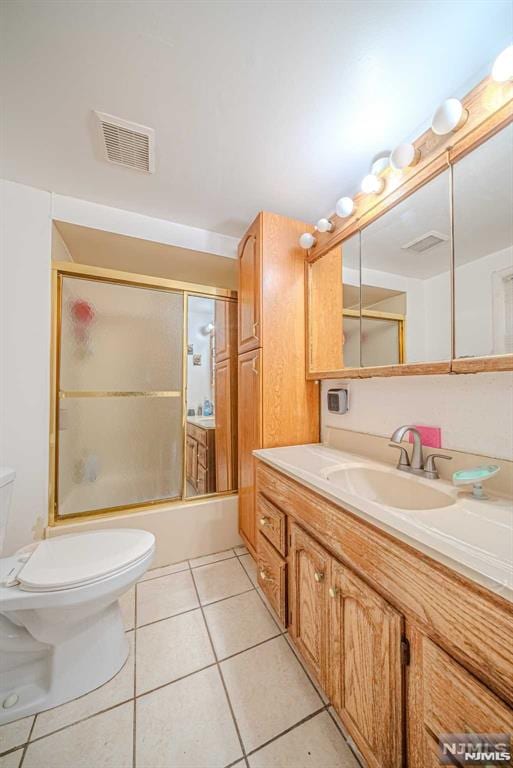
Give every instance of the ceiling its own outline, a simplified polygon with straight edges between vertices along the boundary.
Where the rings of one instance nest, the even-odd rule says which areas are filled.
[[[63,222],[56,222],[56,226],[74,262],[99,267],[199,284],[224,288],[238,289],[238,262],[234,259],[126,236]]]
[[[336,198],[355,191],[373,156],[420,132],[442,98],[463,93],[486,72],[496,54],[510,42],[513,8],[509,0],[418,0],[414,2],[371,0],[224,1],[188,2],[77,0],[66,2],[18,0],[1,4],[2,93],[3,115],[1,123],[2,175],[9,179],[73,196],[231,235],[240,236],[257,211],[264,208],[311,222],[333,210]],[[92,110],[99,110],[152,127],[156,132],[156,174],[150,175],[105,163],[99,151]]]

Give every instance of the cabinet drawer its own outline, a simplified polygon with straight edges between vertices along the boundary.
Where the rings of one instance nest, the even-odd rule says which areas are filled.
[[[286,554],[286,516],[260,493],[257,494],[256,516],[257,528],[274,546],[285,558]]]
[[[286,563],[259,531],[257,545],[257,559],[258,581],[259,584],[284,626],[287,626],[286,615]]]
[[[205,445],[201,443],[198,443],[198,462],[202,467],[206,468],[207,466],[207,449]]]

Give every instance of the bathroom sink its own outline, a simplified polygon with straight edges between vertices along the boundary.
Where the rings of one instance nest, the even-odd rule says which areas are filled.
[[[341,469],[334,469],[326,473],[326,479],[330,482],[353,495],[397,509],[412,510],[437,509],[447,507],[455,503],[454,497],[425,483],[420,482],[414,477],[402,477],[397,473],[366,467],[350,467]]]

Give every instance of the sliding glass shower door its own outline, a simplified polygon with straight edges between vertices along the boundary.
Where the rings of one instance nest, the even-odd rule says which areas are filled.
[[[94,279],[60,276],[60,335],[58,353],[58,396],[55,506],[58,517],[126,508],[152,502],[180,498],[183,486],[184,418],[183,346],[184,340],[184,292],[134,286]]]

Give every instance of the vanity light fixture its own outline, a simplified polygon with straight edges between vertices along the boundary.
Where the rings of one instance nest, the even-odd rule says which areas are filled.
[[[328,232],[332,232],[334,229],[334,224],[330,219],[326,218],[320,218],[317,223],[316,228],[318,231],[323,233]]]
[[[303,233],[299,239],[299,246],[305,250],[308,250],[313,247],[316,243],[316,238],[310,233]]]
[[[497,82],[502,83],[513,80],[513,45],[510,45],[497,56],[494,63],[491,74],[492,79]]]
[[[346,218],[350,216],[354,211],[355,207],[353,199],[350,197],[345,196],[337,200],[335,208],[336,215],[341,218]]]
[[[460,100],[453,98],[449,98],[440,105],[433,116],[431,126],[433,133],[442,136],[459,130],[466,122],[468,118],[468,110],[466,110]]]
[[[402,170],[414,166],[419,162],[421,154],[420,150],[416,149],[414,145],[410,143],[404,143],[397,146],[390,155],[390,166],[395,170]]]
[[[385,184],[385,180],[381,177],[375,174],[376,173],[372,173],[365,176],[361,184],[361,190],[366,194],[380,194],[384,190]]]

